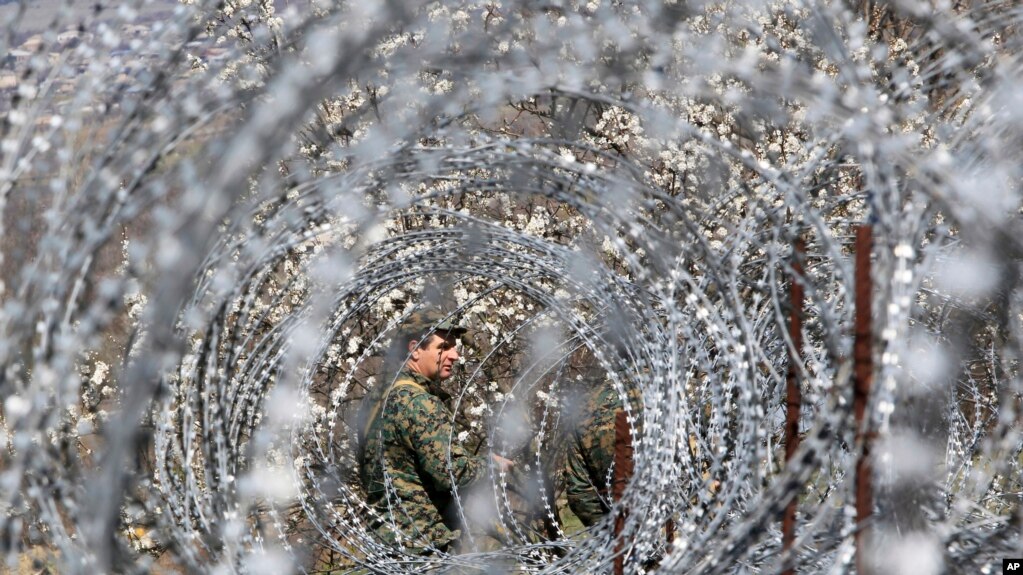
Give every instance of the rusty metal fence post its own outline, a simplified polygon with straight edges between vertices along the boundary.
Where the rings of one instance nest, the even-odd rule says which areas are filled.
[[[803,260],[805,252],[805,245],[802,239],[797,239],[794,245],[792,263],[792,273],[790,289],[791,314],[789,328],[789,334],[793,347],[790,352],[787,374],[787,385],[785,437],[785,459],[788,463],[795,455],[800,445],[799,426],[802,396],[801,391],[800,372],[802,340],[802,324],[804,311]],[[798,492],[787,505],[784,511],[782,523],[782,544],[783,554],[791,550],[795,540],[796,524],[796,513],[798,505]],[[783,567],[783,575],[794,575],[795,571],[790,557]]]
[[[856,492],[856,517],[857,529],[855,538],[857,573],[865,575],[869,572],[866,556],[866,548],[869,543],[869,532],[867,527],[873,506],[871,452],[872,433],[866,413],[874,375],[872,352],[873,347],[871,258],[872,246],[872,228],[868,225],[861,225],[856,228],[855,285],[854,381],[853,405],[856,430],[856,442],[861,448],[857,461],[855,478]]]
[[[626,412],[621,410],[616,412],[615,427],[614,472],[612,484],[612,495],[613,501],[621,501],[634,469],[633,450],[629,425]],[[622,507],[615,518],[614,528],[615,552],[613,571],[614,575],[622,575],[624,571],[624,562],[626,550],[626,544],[622,537],[627,513]]]

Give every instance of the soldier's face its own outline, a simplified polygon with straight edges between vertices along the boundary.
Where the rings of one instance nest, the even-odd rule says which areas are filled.
[[[430,379],[438,381],[452,376],[454,363],[460,358],[457,349],[457,338],[449,334],[441,335],[433,334],[427,343],[419,347],[413,354],[413,359],[422,375]]]

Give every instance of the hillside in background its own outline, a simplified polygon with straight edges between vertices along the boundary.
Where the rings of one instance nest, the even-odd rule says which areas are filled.
[[[112,17],[120,6],[133,4],[129,2],[97,2],[93,0],[70,0],[71,10],[67,11],[65,0],[33,0],[26,3],[25,13],[15,26],[16,35],[23,35],[38,32],[49,28],[59,17],[63,22],[56,27],[63,29],[77,25],[78,21],[96,11],[99,5],[99,18]],[[169,12],[177,4],[177,0],[150,0],[137,9],[141,18],[152,18]],[[19,9],[18,0],[0,0],[0,22],[7,22]]]

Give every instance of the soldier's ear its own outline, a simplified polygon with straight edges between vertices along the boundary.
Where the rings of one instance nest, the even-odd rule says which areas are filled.
[[[411,359],[417,360],[419,356],[419,340],[411,340],[408,344],[408,351],[411,355]]]

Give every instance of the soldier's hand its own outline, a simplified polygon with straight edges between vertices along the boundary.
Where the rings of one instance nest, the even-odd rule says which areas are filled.
[[[496,454],[491,454],[493,459],[499,470],[506,473],[510,471],[515,465],[513,461],[503,457]]]

